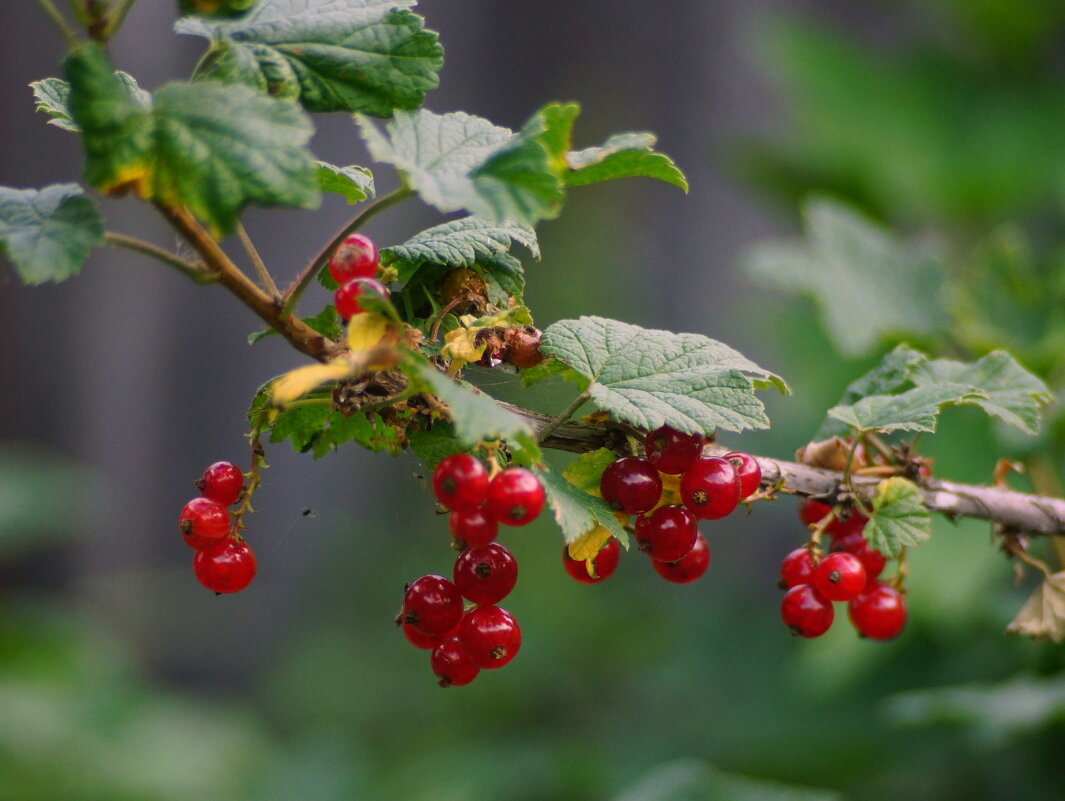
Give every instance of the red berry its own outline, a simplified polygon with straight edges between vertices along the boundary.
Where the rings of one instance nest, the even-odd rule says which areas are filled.
[[[640,551],[649,555],[652,559],[665,562],[674,562],[681,559],[689,553],[694,546],[698,532],[697,520],[691,512],[679,506],[662,506],[648,517],[638,516],[633,530]]]
[[[442,505],[453,511],[471,511],[478,508],[486,498],[489,484],[487,471],[481,461],[468,453],[456,453],[448,456],[440,461],[433,472],[432,483],[435,496]]]
[[[509,550],[497,542],[493,542],[487,545],[468,549],[457,558],[454,567],[454,584],[465,599],[480,605],[489,605],[496,604],[508,595],[516,584],[518,572],[517,561]]]
[[[830,627],[834,619],[834,610],[832,604],[821,596],[812,585],[802,584],[790,588],[783,597],[781,608],[781,615],[784,622],[796,635],[813,638],[823,635]]]
[[[860,531],[855,531],[835,540],[834,550],[844,551],[853,554],[861,561],[866,573],[867,584],[872,583],[882,572],[886,564],[887,559],[883,554],[871,546]]]
[[[361,234],[353,234],[345,239],[337,249],[332,254],[329,261],[329,272],[338,285],[343,285],[356,278],[373,278],[377,273],[379,262],[379,256],[377,248],[369,238]]]
[[[616,538],[611,537],[592,560],[592,575],[589,575],[586,561],[572,559],[569,554],[568,546],[564,546],[562,553],[564,567],[569,575],[578,582],[589,584],[597,583],[610,577],[615,571],[619,562],[621,548]]]
[[[736,471],[740,484],[739,493],[741,501],[759,490],[761,481],[761,469],[756,459],[749,454],[742,452],[730,452],[723,457],[731,462]]]
[[[675,562],[662,562],[651,559],[652,565],[659,575],[669,581],[680,584],[693,582],[702,576],[708,568],[711,558],[711,553],[708,543],[702,535],[698,534],[693,548],[687,555]]]
[[[861,561],[855,555],[845,552],[833,552],[824,558],[814,569],[814,586],[822,596],[831,601],[849,601],[862,592],[866,584],[866,573]]]
[[[193,559],[193,568],[196,577],[202,585],[216,593],[234,593],[245,589],[255,577],[257,565],[254,553],[246,542],[228,538],[210,549],[197,551]]]
[[[861,531],[869,519],[857,509],[852,507],[843,507],[836,512],[840,517],[834,520],[825,528],[825,532],[837,539],[845,536],[855,531]],[[831,511],[833,507],[820,501],[808,497],[800,506],[799,517],[807,527],[813,527],[819,522]]]
[[[441,639],[436,637],[428,637],[420,632],[408,623],[403,623],[401,628],[408,641],[417,648],[425,650],[431,650],[441,643]]]
[[[861,636],[876,640],[890,640],[897,636],[905,626],[907,615],[904,600],[898,591],[884,584],[878,582],[848,603],[849,618]]]
[[[694,467],[682,475],[680,485],[681,496],[684,504],[698,519],[717,519],[725,517],[735,510],[739,502],[739,481],[734,466],[728,460],[718,457],[708,457],[699,459]]]
[[[449,517],[449,528],[453,538],[453,543],[458,550],[486,545],[495,540],[498,533],[498,523],[483,506],[469,511],[452,511]]]
[[[227,508],[218,501],[203,497],[191,499],[182,509],[179,519],[179,527],[187,544],[197,550],[212,547],[220,542],[228,535],[230,528],[230,517]]]
[[[441,638],[452,630],[459,622],[463,614],[463,605],[460,593],[451,581],[440,575],[425,575],[409,585],[405,593],[402,611],[396,623],[408,623],[419,632],[429,637]]]
[[[520,467],[509,467],[497,474],[488,487],[487,507],[490,513],[498,522],[511,526],[523,526],[529,524],[538,517],[543,508],[546,498],[544,489],[540,482],[530,470]]]
[[[434,647],[431,657],[431,668],[439,680],[439,686],[446,688],[452,686],[463,686],[472,682],[479,675],[480,669],[463,647],[458,637],[448,637]]]
[[[458,636],[463,648],[477,666],[483,669],[494,669],[504,666],[515,657],[521,647],[521,632],[517,622],[510,612],[499,606],[481,606],[463,616]]]
[[[334,297],[334,302],[338,315],[346,321],[363,311],[358,299],[366,292],[370,292],[384,298],[388,298],[389,294],[387,288],[378,280],[371,278],[355,278],[341,285],[336,291]]]
[[[646,458],[658,472],[674,475],[684,473],[692,467],[701,455],[706,440],[701,433],[689,434],[682,433],[668,426],[663,426],[646,434],[645,443]]]
[[[658,503],[662,492],[662,480],[657,471],[649,461],[635,457],[628,456],[615,460],[604,470],[600,482],[600,492],[604,500],[615,510],[636,514],[648,511]]]
[[[799,516],[803,524],[809,527],[814,526],[824,518],[832,510],[831,506],[813,498],[807,498],[799,504]]]
[[[240,469],[230,462],[226,461],[219,461],[206,468],[201,479],[196,482],[203,496],[216,501],[225,506],[230,506],[237,501],[244,487],[244,477]]]
[[[811,552],[807,548],[803,547],[791,551],[783,560],[781,566],[781,579],[783,588],[787,589],[802,584],[812,583],[814,566]]]

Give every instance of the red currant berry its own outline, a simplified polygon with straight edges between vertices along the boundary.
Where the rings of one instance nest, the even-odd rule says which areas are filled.
[[[220,542],[228,535],[230,527],[230,517],[227,508],[218,501],[203,497],[191,499],[184,507],[179,518],[179,527],[187,544],[197,550],[212,547]]]
[[[453,540],[453,545],[460,551],[470,548],[486,545],[495,540],[498,533],[498,523],[483,506],[469,511],[453,511],[449,516],[449,527]]]
[[[813,638],[823,635],[830,627],[834,619],[834,610],[832,604],[821,596],[812,585],[802,584],[790,588],[784,595],[781,607],[781,615],[784,622],[796,635]]]
[[[206,468],[202,477],[196,484],[204,497],[212,499],[225,506],[231,506],[237,501],[244,487],[244,477],[240,469],[230,462],[226,461],[219,461]]]
[[[861,531],[869,519],[857,509],[844,507],[836,512],[840,517],[834,520],[826,526],[825,531],[835,539],[846,536],[855,531]],[[813,527],[832,511],[832,506],[808,497],[800,506],[799,517],[807,527]]]
[[[543,508],[546,498],[544,489],[540,482],[530,470],[520,467],[509,467],[497,474],[488,487],[487,505],[490,513],[498,522],[511,526],[523,526],[529,524],[538,517]]]
[[[376,276],[379,264],[379,253],[373,242],[367,237],[361,234],[353,234],[345,239],[329,258],[329,272],[338,285],[343,285],[356,278],[372,278]]]
[[[436,498],[443,506],[453,511],[472,511],[480,507],[488,492],[488,472],[480,460],[467,453],[456,453],[446,457],[439,462],[433,473],[432,480],[433,490]]]
[[[885,567],[887,559],[883,554],[871,546],[860,531],[856,531],[835,540],[834,550],[844,551],[853,554],[861,561],[866,573],[867,584],[872,583],[881,574]]]
[[[611,537],[592,560],[592,570],[590,576],[586,560],[574,560],[569,554],[568,546],[563,547],[562,555],[564,567],[569,575],[578,582],[589,584],[597,583],[610,577],[615,571],[619,562],[621,548],[616,538]]]
[[[481,606],[463,616],[458,636],[463,648],[469,655],[477,666],[483,669],[494,669],[502,667],[515,657],[521,647],[521,632],[516,620],[508,610],[497,606]]]
[[[692,467],[701,455],[705,440],[701,433],[689,434],[682,433],[668,426],[663,426],[646,434],[645,443],[646,460],[659,472],[674,475],[684,473]]]
[[[898,591],[884,584],[878,582],[848,603],[848,611],[850,620],[862,637],[877,640],[890,640],[897,636],[905,626],[907,614],[904,600]]]
[[[686,556],[693,549],[698,533],[697,520],[691,512],[679,506],[662,506],[648,517],[638,516],[634,528],[635,536],[639,549],[656,561],[674,562]]]
[[[425,575],[409,585],[405,593],[402,611],[396,623],[408,623],[420,633],[430,637],[441,638],[453,629],[459,622],[463,614],[463,605],[460,593],[451,581],[440,575]]]
[[[428,637],[420,632],[408,623],[403,623],[401,628],[408,641],[417,648],[425,650],[431,650],[437,646],[442,640],[436,637]]]
[[[833,510],[831,506],[813,498],[807,498],[799,504],[799,516],[802,523],[808,527],[814,526]]]
[[[802,584],[812,583],[814,566],[811,552],[807,548],[803,547],[791,551],[783,560],[781,566],[781,585],[784,590]]]
[[[662,562],[651,559],[653,567],[660,576],[671,582],[681,584],[693,582],[702,576],[708,568],[711,558],[711,553],[708,543],[702,535],[698,533],[694,547],[686,556],[675,562]]]
[[[378,280],[371,278],[355,278],[340,286],[336,291],[334,297],[334,303],[338,314],[345,322],[363,311],[358,299],[367,291],[387,299],[389,295],[387,288]]]
[[[463,647],[458,637],[449,637],[434,647],[431,656],[431,668],[439,680],[439,686],[446,688],[452,686],[463,686],[472,682],[479,675],[480,669]]]
[[[822,596],[831,601],[849,601],[861,593],[866,584],[866,573],[861,561],[855,555],[845,552],[834,552],[825,557],[814,569],[814,586]]]
[[[255,577],[257,565],[254,553],[246,542],[227,538],[213,548],[197,551],[193,559],[193,568],[196,577],[202,585],[218,594],[239,592],[247,587]]]
[[[517,561],[509,550],[497,542],[493,542],[487,545],[466,550],[457,559],[454,566],[454,583],[463,597],[470,601],[479,605],[494,605],[507,596],[516,584],[518,572]]]
[[[730,452],[723,457],[732,463],[736,471],[740,483],[739,494],[741,500],[750,496],[759,490],[761,481],[761,467],[755,458],[749,454],[742,452]]]
[[[680,485],[681,496],[684,504],[698,519],[720,519],[730,514],[739,505],[739,481],[734,466],[728,460],[718,457],[707,457],[699,459],[694,467],[682,475]]]
[[[658,503],[662,493],[662,481],[657,470],[646,460],[629,456],[615,460],[604,470],[600,482],[600,492],[604,500],[615,510],[636,514],[648,511]]]

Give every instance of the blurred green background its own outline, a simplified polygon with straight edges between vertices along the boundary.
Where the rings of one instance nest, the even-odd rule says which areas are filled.
[[[937,522],[936,537],[912,555],[908,629],[891,644],[861,642],[844,622],[817,642],[792,639],[778,619],[779,558],[806,538],[787,500],[704,528],[715,556],[708,576],[688,588],[664,584],[636,553],[602,586],[575,585],[559,566],[560,535],[546,520],[503,536],[522,564],[519,585],[507,602],[525,632],[520,658],[465,688],[437,689],[425,654],[410,647],[392,624],[405,580],[449,569],[452,551],[414,460],[343,451],[318,462],[274,448],[249,535],[261,563],[257,582],[240,596],[215,598],[196,583],[173,524],[202,467],[222,457],[246,463],[242,410],[261,380],[300,363],[277,342],[244,346],[255,321],[220,292],[190,286],[131,257],[99,254],[80,278],[56,288],[22,289],[4,271],[0,309],[0,800],[322,801],[395,798],[410,801],[745,801],[749,799],[1060,799],[1065,781],[1065,650],[1007,637],[1002,630],[1032,589],[991,546],[986,524]],[[693,181],[691,196],[636,181],[575,191],[561,219],[541,227],[544,262],[529,267],[528,300],[541,325],[584,312],[720,338],[789,379],[794,396],[766,398],[774,430],[729,441],[749,451],[784,457],[803,444],[848,383],[903,337],[940,354],[972,358],[1003,345],[1062,392],[1065,282],[1064,4],[1053,0],[869,2],[486,3],[424,2],[421,9],[448,49],[441,89],[427,103],[435,112],[461,108],[513,127],[547,99],[583,100],[579,147],[619,129],[652,129]],[[813,192],[837,197],[935,253],[944,326],[916,337],[903,330],[859,354],[830,339],[815,303],[757,285],[741,269],[744,248],[758,240],[800,234],[800,205]],[[34,117],[26,82],[55,73],[61,47],[30,3],[0,5],[0,182],[21,187],[73,178],[80,166],[72,142]],[[1045,435],[1029,442],[1004,435],[973,410],[950,410],[923,447],[941,477],[986,483],[999,456],[1026,460],[1040,489],[1060,493],[1064,428],[1056,407]],[[199,45],[169,37],[173,3],[139,3],[115,49],[118,61],[151,89],[193,65]],[[255,212],[247,225],[281,275],[291,275],[350,212],[338,203],[318,214]],[[318,118],[317,153],[340,164],[364,158],[348,119]],[[369,233],[384,245],[400,241],[436,218],[412,205],[376,221]],[[107,204],[116,228],[169,242],[156,221],[129,201]],[[565,387],[545,387],[532,403],[555,412],[570,398]],[[481,376],[506,396],[507,379]]]

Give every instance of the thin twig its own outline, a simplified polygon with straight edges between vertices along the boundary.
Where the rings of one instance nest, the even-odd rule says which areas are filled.
[[[555,418],[537,433],[537,441],[541,443],[549,437],[558,427],[564,423],[575,413],[577,409],[587,401],[588,397],[586,392],[580,394]]]
[[[104,236],[106,243],[148,256],[164,264],[177,270],[190,279],[198,283],[211,283],[218,280],[218,276],[197,265],[153,244],[115,232],[105,232]]]
[[[259,253],[242,223],[238,221],[236,227],[237,236],[257,272],[260,282],[265,290],[274,298],[280,299],[280,292]]]
[[[109,13],[107,24],[103,32],[103,38],[108,42],[118,31],[124,22],[126,17],[136,0],[116,0],[114,9]]]
[[[79,46],[80,42],[74,30],[69,24],[58,9],[51,0],[37,0],[38,4],[56,27],[64,39],[69,49],[73,49]]]

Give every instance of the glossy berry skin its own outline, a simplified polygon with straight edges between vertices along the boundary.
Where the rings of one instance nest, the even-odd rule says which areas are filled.
[[[408,623],[420,633],[428,637],[440,638],[452,630],[459,622],[463,614],[462,598],[458,590],[451,581],[442,576],[432,574],[421,577],[409,585],[405,593],[401,614],[397,620],[398,624]]]
[[[431,656],[431,667],[441,687],[462,686],[469,684],[476,678],[481,670],[464,649],[458,637],[450,637],[445,639],[433,648]]]
[[[732,463],[736,471],[739,482],[739,492],[741,500],[750,496],[760,489],[761,475],[761,470],[756,458],[744,452],[730,452],[723,457]]]
[[[803,547],[791,551],[783,560],[781,566],[781,587],[787,589],[802,584],[812,584],[814,567],[812,554],[807,548]]]
[[[825,527],[825,531],[836,540],[856,531],[861,532],[869,518],[856,509],[852,508],[845,511],[841,510],[840,514],[847,516],[835,519]],[[832,510],[832,506],[808,497],[800,506],[799,515],[803,523],[809,527],[813,527],[819,522]]]
[[[862,637],[881,641],[893,639],[901,632],[905,625],[907,617],[905,603],[898,590],[878,582],[848,603],[848,611],[850,620]]]
[[[202,477],[196,483],[203,496],[216,501],[224,506],[231,506],[238,500],[244,487],[244,476],[240,469],[230,462],[226,461],[219,461],[209,466],[204,472]]]
[[[379,280],[371,278],[356,278],[341,285],[334,294],[334,304],[338,314],[345,322],[363,311],[358,299],[365,293],[370,292],[386,299],[390,296],[387,289]]]
[[[871,546],[860,531],[854,531],[846,536],[836,539],[833,548],[840,551],[844,551],[852,554],[860,560],[865,570],[867,585],[871,584],[882,572],[886,565],[886,557],[880,552]]]
[[[635,536],[639,549],[656,561],[674,562],[686,556],[694,547],[698,533],[698,523],[693,514],[683,507],[675,506],[662,506],[648,517],[638,516],[634,528]]]
[[[449,517],[449,527],[453,540],[453,545],[460,551],[470,548],[484,546],[495,540],[499,529],[498,521],[488,513],[487,509],[482,506],[468,511],[452,511]]]
[[[511,526],[524,526],[536,519],[542,511],[546,498],[544,489],[540,482],[530,470],[520,467],[509,467],[497,474],[488,487],[487,506],[489,513],[500,523]]]
[[[441,460],[433,471],[432,484],[435,497],[443,506],[452,511],[470,512],[480,507],[487,495],[489,483],[487,470],[480,460],[468,453],[456,453],[448,456]]]
[[[196,577],[202,585],[218,594],[239,592],[249,586],[256,574],[257,562],[253,552],[246,542],[227,538],[219,544],[209,549],[197,551],[193,558],[193,569]]]
[[[730,514],[739,505],[739,481],[734,466],[728,460],[718,457],[706,457],[699,460],[694,467],[682,475],[680,485],[681,496],[685,507],[700,519],[720,519]]]
[[[600,492],[603,499],[616,511],[622,511],[632,514],[639,514],[650,510],[658,503],[662,492],[662,481],[656,469],[646,460],[629,456],[615,460],[604,470],[600,482]]]
[[[184,506],[179,517],[179,527],[187,544],[197,550],[213,547],[227,537],[230,527],[230,516],[226,507],[217,501],[202,496],[191,500]]]
[[[497,606],[480,606],[464,616],[460,625],[458,636],[463,648],[477,666],[483,669],[497,669],[509,663],[517,654],[521,646],[521,632],[516,620],[508,610]]]
[[[592,560],[592,571],[593,575],[589,575],[587,564],[584,560],[576,560],[570,557],[567,545],[563,547],[562,556],[563,564],[567,573],[578,582],[588,584],[598,583],[610,577],[615,571],[619,562],[621,548],[616,538],[611,537],[599,552]]]
[[[794,634],[808,638],[814,638],[823,635],[830,627],[834,619],[834,610],[831,602],[822,597],[811,585],[801,584],[790,588],[783,597],[781,607],[781,616],[784,622]]]
[[[456,560],[454,567],[454,584],[464,598],[479,605],[494,605],[507,596],[516,584],[518,573],[517,561],[509,550],[497,542],[493,542],[488,545],[467,549]]]
[[[678,475],[690,469],[700,457],[706,440],[702,434],[687,434],[679,432],[668,426],[663,426],[648,433],[645,438],[645,449],[647,461],[659,472],[672,475]]]
[[[849,601],[862,592],[866,585],[866,573],[863,565],[856,555],[841,551],[828,554],[814,569],[813,585],[822,596],[831,601]]]
[[[702,535],[698,533],[695,544],[689,553],[678,561],[672,562],[651,561],[656,572],[663,578],[673,583],[684,584],[692,582],[700,578],[708,569],[711,559],[711,553],[708,543]]]
[[[331,255],[328,266],[330,274],[339,286],[357,278],[375,278],[379,265],[379,253],[373,242],[367,237],[361,234],[353,234],[345,239]]]
[[[408,641],[417,648],[424,650],[432,650],[442,641],[441,638],[433,637],[428,637],[420,632],[408,623],[403,623],[401,628]]]

